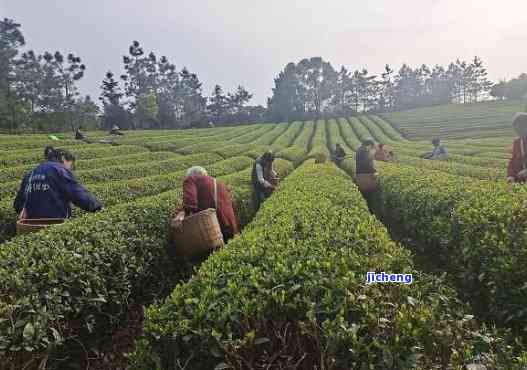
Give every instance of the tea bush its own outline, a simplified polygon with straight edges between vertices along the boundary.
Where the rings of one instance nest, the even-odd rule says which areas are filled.
[[[497,340],[475,324],[465,306],[457,300],[454,293],[441,280],[414,270],[410,253],[391,241],[385,228],[368,212],[368,208],[348,176],[331,165],[314,165],[310,161],[288,177],[279,191],[268,200],[251,224],[223,250],[212,255],[188,282],[178,285],[167,300],[148,308],[145,326],[147,342],[142,341],[134,361],[138,368],[175,368],[184,364],[191,369],[248,368],[324,368],[331,369],[370,368],[458,368],[478,359],[480,354],[485,353],[484,361],[490,361]],[[413,274],[415,280],[412,285],[367,285],[366,272],[379,270]]]
[[[0,277],[3,283],[0,287],[0,363],[20,364],[20,368],[29,363],[46,358],[51,363],[61,348],[73,342],[82,343],[87,349],[95,338],[116,325],[130,304],[145,302],[156,296],[174,279],[173,263],[167,248],[168,222],[181,195],[181,190],[177,189],[135,202],[117,206],[97,214],[80,217],[65,224],[53,227],[46,232],[23,236],[2,245],[0,249]],[[236,209],[245,217],[251,217],[247,200],[251,190],[245,172],[241,177],[233,176],[222,178],[232,189]],[[279,160],[276,166],[283,176],[293,168],[290,164]]]
[[[527,279],[527,273],[524,267],[527,256],[527,236],[524,225],[527,221],[527,192],[525,188],[491,181],[481,181],[418,168],[386,164],[380,172],[380,183],[384,208],[389,218],[398,228],[421,244],[427,253],[435,256],[438,267],[452,274],[452,280],[470,300],[479,315],[511,327],[525,334],[527,295],[524,284]]]

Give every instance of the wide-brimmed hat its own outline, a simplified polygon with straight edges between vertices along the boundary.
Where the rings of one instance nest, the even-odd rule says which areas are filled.
[[[512,122],[513,127],[527,127],[527,113],[521,112],[517,113],[516,113],[513,119],[513,124]]]

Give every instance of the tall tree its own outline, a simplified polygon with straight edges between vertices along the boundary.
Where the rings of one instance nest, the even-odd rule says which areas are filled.
[[[479,97],[489,92],[493,84],[488,80],[487,76],[488,74],[482,60],[477,55],[473,60],[471,64],[471,68],[472,72],[470,90],[472,97],[474,101],[478,101]]]
[[[305,110],[316,113],[317,116],[325,109],[332,97],[332,93],[337,83],[337,73],[333,68],[330,63],[325,61],[320,57],[314,57],[309,59],[304,59],[298,63],[297,77],[299,80],[304,92],[304,100]]]
[[[180,81],[178,93],[181,108],[179,110],[181,113],[179,126],[184,127],[197,124],[204,121],[206,116],[207,100],[202,94],[202,84],[198,78],[197,74],[189,72],[187,68],[183,68],[179,75],[180,77]]]
[[[88,94],[82,98],[77,100],[74,104],[72,110],[73,123],[75,127],[81,127],[86,130],[87,129],[94,129],[99,128],[99,119],[100,109],[97,105],[91,98]]]
[[[123,94],[119,84],[119,81],[115,80],[114,75],[111,71],[108,71],[103,80],[101,86],[101,94],[99,98],[103,105],[104,114],[102,120],[102,126],[107,129],[109,129],[115,124],[122,128],[127,129],[132,127],[132,120],[128,113],[125,109],[122,102]]]
[[[351,77],[350,73],[343,65],[340,70],[337,74],[335,89],[333,93],[333,97],[331,103],[331,108],[332,112],[339,114],[345,114],[350,113],[346,103],[348,97],[349,89],[351,81],[350,82]]]
[[[21,25],[10,19],[5,18],[0,21],[0,127],[4,126],[12,130],[16,128],[17,122],[16,114],[19,109],[17,100],[13,90],[13,85],[16,79],[14,70],[15,64],[15,59],[18,54],[19,50],[25,44],[25,40],[20,29]]]
[[[274,80],[275,87],[272,89],[273,93],[272,97],[268,101],[268,109],[270,112],[272,119],[276,121],[288,121],[292,119],[301,119],[305,112],[305,105],[303,101],[304,94],[298,76],[296,63],[288,63],[285,67]]]
[[[211,115],[212,121],[215,123],[222,123],[222,119],[228,111],[228,99],[220,85],[216,85],[213,90],[212,95],[209,99],[210,103],[207,107]]]
[[[66,58],[58,50],[53,54],[47,52],[42,56],[43,64],[42,68],[44,72],[41,88],[43,98],[41,102],[41,107],[44,111],[53,112],[61,118],[62,124],[62,128],[70,127],[74,129],[72,113],[72,109],[79,94],[78,90],[75,83],[83,77],[86,68],[79,57],[69,52]]]
[[[228,107],[232,114],[238,114],[242,111],[244,106],[251,100],[253,95],[248,92],[243,86],[238,86],[237,90],[233,93],[228,93],[227,96]]]
[[[394,71],[387,63],[381,76],[379,100],[379,109],[382,111],[388,110],[392,110],[394,106],[395,96],[395,91],[394,87],[393,76]]]

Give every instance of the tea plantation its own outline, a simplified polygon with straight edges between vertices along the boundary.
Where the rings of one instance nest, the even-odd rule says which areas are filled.
[[[132,131],[117,139],[118,145],[88,144],[67,138],[53,143],[44,135],[0,136],[0,369],[460,369],[525,369],[527,360],[523,342],[527,336],[527,188],[504,182],[513,133],[509,124],[517,103],[483,103],[468,107],[450,107],[324,120],[176,131]],[[185,169],[200,164],[230,187],[243,231],[222,250],[201,261],[183,261],[175,258],[168,243],[168,222],[181,198]],[[106,205],[103,211],[92,215],[76,210],[69,222],[32,235],[16,236],[13,198],[24,175],[41,160],[44,146],[51,144],[70,149],[77,157],[75,175]],[[372,215],[352,179],[355,167],[354,152],[367,136],[388,145],[395,153],[395,162],[378,162],[380,190]],[[254,159],[271,147],[278,157],[275,166],[283,182],[257,213],[253,208],[250,180]],[[413,274],[413,284],[367,284],[368,271]],[[431,149],[430,137],[443,136],[451,157],[446,161],[426,161],[419,157]],[[339,168],[325,160],[336,143],[341,143],[348,155]],[[104,132],[90,132],[91,139],[105,138]],[[477,136],[495,136],[491,139],[472,139]]]

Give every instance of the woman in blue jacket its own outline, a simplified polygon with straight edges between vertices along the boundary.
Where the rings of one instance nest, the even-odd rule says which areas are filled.
[[[76,158],[67,151],[48,147],[45,151],[48,160],[38,166],[24,177],[14,202],[14,208],[20,218],[30,219],[47,218],[60,218],[65,219],[71,217],[71,203],[88,212],[94,212],[102,209],[102,204],[78,182],[72,172],[72,168]]]

